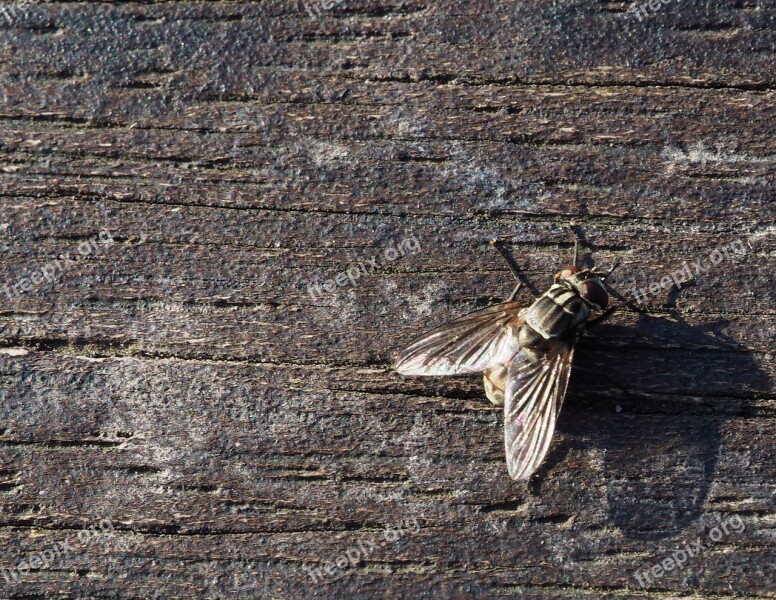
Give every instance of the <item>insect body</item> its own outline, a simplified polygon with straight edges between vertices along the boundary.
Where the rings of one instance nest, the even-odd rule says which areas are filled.
[[[495,404],[504,406],[505,448],[509,475],[516,480],[527,479],[538,467],[547,453],[567,387],[576,343],[592,312],[604,310],[608,303],[608,295],[604,280],[615,268],[604,274],[570,265],[556,274],[554,284],[528,307],[512,300],[520,289],[519,283],[506,302],[464,315],[425,334],[401,351],[394,368],[401,374],[436,376],[483,372],[486,396]],[[513,275],[518,276],[508,259]]]

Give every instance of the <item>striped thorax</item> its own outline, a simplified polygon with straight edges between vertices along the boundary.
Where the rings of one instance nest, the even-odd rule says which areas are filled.
[[[570,267],[558,273],[552,286],[530,306],[525,315],[526,328],[521,331],[520,342],[522,347],[531,347],[544,340],[564,340],[575,334],[584,327],[593,308],[599,310],[606,306],[607,297],[602,281],[588,270],[580,270]]]

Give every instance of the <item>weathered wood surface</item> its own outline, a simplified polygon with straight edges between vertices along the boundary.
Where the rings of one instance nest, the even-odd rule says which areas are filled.
[[[69,541],[71,550],[9,582],[0,577],[1,597],[242,598],[642,598],[774,596],[776,545],[774,338],[776,76],[772,1],[671,2],[639,22],[621,2],[383,2],[346,0],[314,18],[294,2],[45,3],[26,6],[1,25],[0,285],[15,285],[105,230],[116,242],[66,268],[59,279],[18,295],[0,294],[0,567],[6,570]],[[549,459],[529,483],[510,482],[504,465],[500,413],[486,401],[478,378],[403,379],[390,371],[391,356],[418,332],[462,312],[498,301],[512,288],[509,272],[486,242],[504,235],[528,278],[540,289],[569,256],[571,220],[579,224],[599,265],[623,260],[615,282],[623,293],[649,284],[737,239],[748,245],[679,291],[662,291],[638,311],[623,311],[585,337]],[[313,301],[307,285],[324,281],[414,235],[422,248]],[[706,548],[642,588],[636,577],[696,540]],[[115,530],[80,545],[76,534],[103,519]],[[355,563],[330,574],[310,571],[357,552]],[[713,542],[713,528],[741,522]],[[404,527],[386,541],[385,527]]]

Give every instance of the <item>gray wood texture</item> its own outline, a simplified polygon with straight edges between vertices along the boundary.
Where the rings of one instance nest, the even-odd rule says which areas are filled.
[[[266,2],[8,3],[0,26],[0,598],[715,598],[776,596],[776,496],[774,310],[776,151],[775,4],[768,0],[648,3],[640,20],[623,1],[442,2],[353,0],[318,5],[275,0]],[[487,241],[501,235],[534,287],[544,289],[570,256],[572,221],[584,235],[587,264],[623,263],[612,283],[626,296],[698,261],[709,268],[680,289],[659,289],[646,303],[618,313],[584,337],[549,459],[529,482],[510,482],[504,462],[501,413],[486,401],[479,377],[404,378],[390,371],[391,358],[418,333],[472,309],[500,301],[512,288],[511,274]],[[413,250],[387,261],[386,250],[409,240]],[[354,285],[340,274],[365,266]]]

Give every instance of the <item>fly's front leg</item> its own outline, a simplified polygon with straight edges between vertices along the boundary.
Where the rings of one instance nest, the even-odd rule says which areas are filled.
[[[615,293],[616,297],[621,300],[616,304],[606,309],[599,315],[587,321],[586,328],[590,328],[594,325],[604,322],[615,312],[620,309],[628,308],[635,312],[646,312],[635,307],[632,305],[638,301],[636,298],[628,299],[624,297],[619,293]],[[615,291],[611,288],[607,288],[611,291]]]
[[[572,225],[572,232],[574,235],[574,241],[572,261],[572,265],[577,268],[579,267],[578,262],[578,258],[579,240],[576,231]]]
[[[572,260],[571,264],[575,267],[580,268],[579,259],[579,250],[580,240],[584,243],[586,243],[583,233],[579,230],[577,225],[572,222],[569,226],[573,239],[573,253]]]
[[[537,290],[525,279],[510,253],[501,245],[501,241],[496,238],[494,238],[491,243],[501,255],[507,264],[510,271],[517,282],[517,284],[505,302],[512,302],[519,292],[523,284],[526,284],[527,288],[533,293],[533,295],[538,297],[539,294]]]
[[[607,309],[600,314],[596,317],[587,321],[586,326],[588,329],[607,320],[619,307],[615,306]]]

